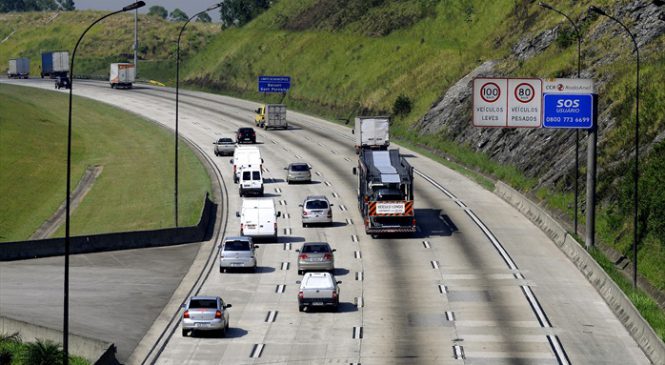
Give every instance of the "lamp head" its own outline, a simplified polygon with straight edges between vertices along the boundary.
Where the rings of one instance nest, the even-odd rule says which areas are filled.
[[[553,10],[555,10],[550,5],[545,3],[541,1],[537,4],[540,6],[546,9]]]
[[[602,15],[607,16],[607,13],[606,15],[605,11],[598,7],[594,6],[590,6],[589,9],[590,12],[596,13]]]
[[[224,4],[221,2],[219,3],[211,6],[205,11],[210,11],[218,8],[222,6]]]
[[[145,6],[145,2],[143,1],[138,1],[134,3],[124,7],[122,9],[123,12],[126,11],[134,10],[142,7]]]

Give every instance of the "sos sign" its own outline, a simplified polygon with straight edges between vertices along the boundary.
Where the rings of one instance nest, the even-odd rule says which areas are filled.
[[[593,126],[593,94],[549,94],[545,93],[543,97],[544,110],[543,119],[543,127],[548,128],[567,128],[588,129]]]

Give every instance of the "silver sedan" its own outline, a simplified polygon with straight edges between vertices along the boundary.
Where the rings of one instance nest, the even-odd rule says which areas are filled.
[[[302,207],[302,226],[306,227],[311,224],[332,224],[333,217],[332,214],[332,206],[326,197],[322,195],[317,196],[310,196],[306,197],[303,203],[298,206]]]
[[[311,182],[311,166],[306,163],[292,163],[284,170],[287,170],[286,180],[288,184],[295,182],[307,182],[307,183]]]
[[[193,335],[199,331],[212,331],[217,332],[224,336],[226,335],[229,325],[229,314],[227,309],[231,307],[231,304],[225,304],[223,300],[217,296],[193,296],[183,305],[184,309],[182,320],[182,336],[186,336],[189,331]]]

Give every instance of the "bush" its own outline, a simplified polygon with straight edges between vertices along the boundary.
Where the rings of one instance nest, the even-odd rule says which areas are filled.
[[[411,112],[413,104],[411,100],[407,95],[401,94],[396,99],[393,105],[393,114],[397,116],[402,116],[407,115]]]
[[[63,362],[63,351],[60,344],[47,340],[38,339],[37,342],[26,344],[26,348],[23,357],[23,361],[25,364],[38,365],[61,365]]]

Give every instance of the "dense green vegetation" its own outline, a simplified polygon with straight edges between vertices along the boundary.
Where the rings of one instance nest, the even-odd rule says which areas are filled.
[[[5,365],[31,365],[40,364],[59,365],[63,363],[63,351],[61,345],[47,340],[43,340],[39,339],[35,342],[24,342],[19,333],[7,334],[0,333],[0,364]],[[77,356],[73,356],[69,355],[69,364],[76,365],[87,365],[91,363],[84,358]]]
[[[92,11],[55,13],[49,12],[39,12],[0,14],[0,41],[8,37],[0,46],[0,70],[5,71],[9,58],[28,57],[31,62],[30,67],[32,76],[39,75],[42,51],[67,50],[71,52],[78,38],[85,28],[105,12]],[[77,52],[75,74],[80,75],[98,76],[104,78],[108,77],[109,63],[133,61],[134,18],[132,14],[120,14],[103,21],[97,25],[86,35]],[[158,16],[139,15],[139,77],[147,79],[151,76],[160,81],[168,81],[175,78],[175,64],[176,40],[182,23],[170,22]],[[190,53],[199,51],[205,46],[212,36],[220,31],[220,24],[194,22],[189,24],[181,42],[181,57],[186,58]]]
[[[87,167],[98,165],[103,167],[102,172],[79,207],[73,212],[71,229],[73,235],[163,228],[173,226],[173,166],[171,133],[136,116],[107,105],[84,98],[75,98],[73,115],[72,190]],[[2,84],[0,88],[0,167],[0,196],[5,197],[0,212],[0,241],[25,240],[47,219],[52,215],[64,200],[66,163],[67,95],[52,92]],[[209,190],[210,183],[206,171],[193,153],[188,148],[181,148],[180,193],[180,222],[184,225],[195,224],[198,220],[205,192]],[[62,229],[55,236],[62,236]]]

